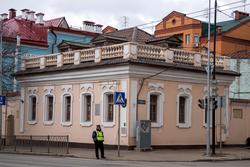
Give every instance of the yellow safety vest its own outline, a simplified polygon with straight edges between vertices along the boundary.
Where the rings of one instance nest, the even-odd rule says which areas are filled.
[[[96,131],[97,137],[97,141],[104,141],[104,136],[102,131]]]

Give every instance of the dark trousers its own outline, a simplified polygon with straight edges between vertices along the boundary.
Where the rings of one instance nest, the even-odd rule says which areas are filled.
[[[101,152],[101,157],[104,157],[104,148],[103,141],[95,141],[95,149],[96,157],[99,158],[99,148]]]

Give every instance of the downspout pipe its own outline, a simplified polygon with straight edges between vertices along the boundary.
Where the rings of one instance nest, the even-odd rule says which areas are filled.
[[[54,48],[57,42],[57,36],[55,32],[51,29],[50,28],[50,32],[53,34],[54,38],[54,43],[52,43],[51,52],[52,55],[54,52]]]

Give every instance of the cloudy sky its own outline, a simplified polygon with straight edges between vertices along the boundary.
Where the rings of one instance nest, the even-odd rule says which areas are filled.
[[[185,13],[189,13],[202,10],[208,8],[208,0],[0,0],[0,13],[8,13],[8,9],[13,8],[17,10],[17,15],[21,14],[20,10],[26,8],[39,12],[45,13],[45,20],[51,19],[57,17],[65,16],[69,24],[73,26],[81,26],[83,20],[88,20],[93,21],[104,26],[109,25],[119,28],[123,28],[125,25],[125,17],[126,19],[126,26],[129,27],[160,20],[172,11],[174,10],[179,11]],[[243,0],[218,0],[219,6],[230,4],[220,8],[227,15],[221,13],[217,14],[220,20],[229,19],[231,14],[233,10],[244,10],[244,7],[238,7],[244,5]],[[202,20],[206,20],[205,14],[204,10],[203,12],[192,14],[187,16],[198,18]],[[247,12],[250,12],[250,0],[246,0],[246,4],[247,4],[245,8]],[[149,24],[139,27],[148,30],[146,31],[150,31],[152,24]],[[212,7],[214,4],[214,0],[210,0],[212,1]],[[233,2],[239,2],[237,3],[231,3]]]

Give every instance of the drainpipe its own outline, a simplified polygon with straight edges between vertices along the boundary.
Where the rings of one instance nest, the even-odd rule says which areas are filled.
[[[51,54],[55,53],[54,52],[54,46],[56,45],[57,41],[57,36],[55,32],[51,29],[50,28],[50,32],[53,34],[54,38],[55,39],[53,45],[52,43]]]
[[[147,77],[142,78],[139,90],[137,93],[136,101],[137,99],[136,106],[136,121],[139,121],[138,105],[138,103],[139,98],[142,88],[144,85],[145,80],[152,78],[159,75],[164,72],[175,67],[175,65],[172,67],[168,67],[159,72],[156,73]]]

